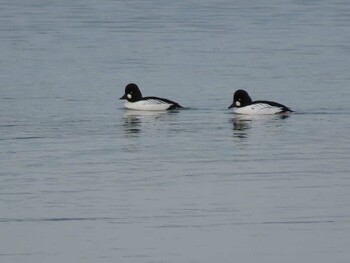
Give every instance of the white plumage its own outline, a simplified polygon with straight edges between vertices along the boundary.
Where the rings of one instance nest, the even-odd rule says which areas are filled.
[[[282,108],[281,107],[273,106],[263,103],[256,103],[258,104],[253,104],[243,107],[236,107],[234,108],[234,112],[238,114],[253,114],[258,115],[275,114],[281,112]]]
[[[135,102],[125,102],[125,108],[130,109],[137,110],[141,110],[158,111],[167,110],[172,104],[167,103],[161,100],[151,99],[147,100],[143,100]]]

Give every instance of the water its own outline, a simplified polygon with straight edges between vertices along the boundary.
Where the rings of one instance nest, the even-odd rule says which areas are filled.
[[[349,107],[350,4],[346,1],[110,1],[13,1],[5,0],[0,3],[0,79],[0,262],[284,262],[348,262],[350,255],[350,165]],[[231,103],[233,92],[241,87],[249,91],[253,98],[274,100],[292,108],[297,112],[286,118],[271,116],[252,118],[235,116],[227,108]],[[124,110],[122,102],[118,100],[128,82],[138,83],[143,94],[170,98],[189,108],[183,111],[151,113]]]

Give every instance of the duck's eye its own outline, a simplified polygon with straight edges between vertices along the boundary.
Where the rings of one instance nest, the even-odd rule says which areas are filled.
[[[132,95],[131,94],[127,94],[127,98],[130,99],[132,98]]]

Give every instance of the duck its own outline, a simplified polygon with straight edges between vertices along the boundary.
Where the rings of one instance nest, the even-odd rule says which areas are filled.
[[[143,97],[141,92],[138,86],[134,83],[129,83],[125,88],[125,93],[119,100],[127,100],[123,106],[127,109],[139,110],[152,111],[159,111],[179,109],[184,108],[176,102],[169,100],[170,99],[161,98],[153,96]]]
[[[247,91],[241,89],[234,92],[233,98],[233,103],[228,107],[229,109],[233,108],[233,111],[238,114],[257,115],[265,115],[278,114],[294,112],[286,106],[276,102],[271,101],[261,100],[253,101],[249,95]]]

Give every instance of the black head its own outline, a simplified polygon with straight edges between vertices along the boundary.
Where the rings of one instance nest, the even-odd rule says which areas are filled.
[[[229,108],[239,107],[243,107],[251,104],[252,102],[252,100],[249,95],[245,90],[238,90],[234,93],[233,98],[233,103],[227,108],[231,109]]]
[[[139,89],[137,85],[133,83],[129,83],[125,88],[125,94],[119,99],[123,100],[127,100],[130,102],[134,102],[138,101],[142,99],[142,94]]]

